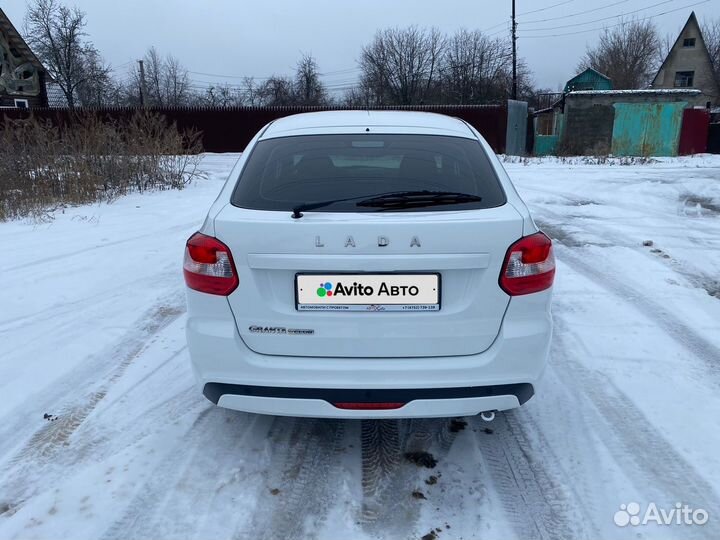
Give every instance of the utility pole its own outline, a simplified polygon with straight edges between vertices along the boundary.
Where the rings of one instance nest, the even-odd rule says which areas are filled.
[[[145,107],[146,93],[145,81],[144,64],[144,60],[138,60],[139,65],[140,79],[140,103],[141,107]]]
[[[517,33],[516,10],[516,1],[512,0],[512,60],[513,64],[512,71],[512,92],[511,96],[513,100],[517,100]]]

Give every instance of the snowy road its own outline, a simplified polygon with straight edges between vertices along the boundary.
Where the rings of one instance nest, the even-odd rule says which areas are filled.
[[[720,538],[720,283],[720,159],[708,157],[673,159],[650,165],[585,164],[547,160],[507,164],[508,170],[541,226],[556,240],[558,265],[554,311],[556,330],[550,364],[537,395],[523,408],[486,424],[477,418],[394,422],[325,421],[266,417],[221,410],[210,405],[193,387],[183,335],[184,305],[179,267],[184,239],[196,228],[237,156],[209,154],[202,163],[209,176],[183,191],[128,196],[113,204],[72,208],[45,224],[0,223],[0,277],[0,540],[33,538],[102,539],[168,538],[311,539],[531,539]],[[679,503],[708,512],[706,524],[616,526],[613,515],[630,502],[639,503],[642,516],[651,502],[667,513]],[[405,452],[429,452],[438,463],[432,469],[408,462]]]

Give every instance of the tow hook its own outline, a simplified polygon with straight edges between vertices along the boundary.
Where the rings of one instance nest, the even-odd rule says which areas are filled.
[[[495,416],[495,411],[485,411],[481,413],[481,419],[487,422],[491,422],[494,420]]]

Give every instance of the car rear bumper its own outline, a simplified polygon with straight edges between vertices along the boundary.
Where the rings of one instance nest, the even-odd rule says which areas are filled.
[[[530,398],[545,368],[552,331],[552,321],[549,309],[551,291],[511,299],[499,333],[491,348],[477,355],[412,358],[339,358],[266,355],[257,353],[248,348],[240,337],[226,299],[188,290],[189,315],[186,329],[192,366],[201,389],[210,400],[223,407],[264,414],[311,417],[374,418],[442,417],[474,415],[486,411],[510,409],[521,405]],[[338,408],[333,403],[387,403],[402,403],[400,407],[382,410],[369,410]],[[286,336],[302,346],[302,340],[313,336]]]
[[[326,418],[334,418],[340,415],[356,418],[388,418],[399,417],[408,418],[417,417],[421,418],[474,415],[486,411],[504,410],[520,406],[532,397],[534,390],[530,383],[519,384],[456,388],[396,389],[347,389],[262,387],[217,383],[207,383],[202,390],[206,398],[222,407],[262,414]]]

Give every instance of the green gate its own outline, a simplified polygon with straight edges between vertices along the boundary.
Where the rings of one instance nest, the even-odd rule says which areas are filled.
[[[615,112],[612,142],[612,154],[619,156],[676,156],[678,152],[679,137],[682,124],[683,111],[687,106],[687,102],[674,102],[670,103],[614,103]]]

